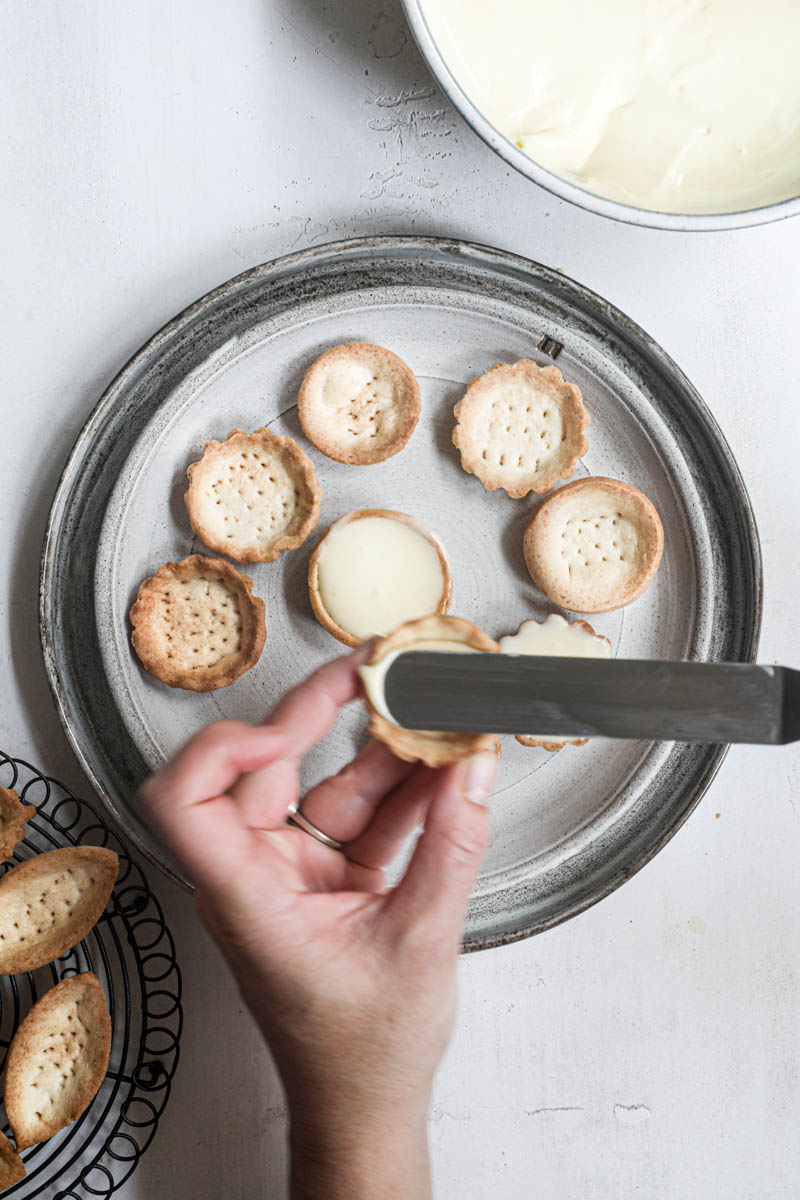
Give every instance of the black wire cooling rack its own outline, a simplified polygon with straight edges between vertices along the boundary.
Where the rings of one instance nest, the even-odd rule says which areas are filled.
[[[83,941],[62,958],[38,970],[0,979],[0,1071],[4,1068],[6,1055],[16,1027],[36,999],[62,979],[86,970],[94,971],[104,988],[112,1021],[112,1042],[108,1073],[97,1095],[80,1119],[47,1141],[23,1153],[27,1177],[2,1194],[20,1200],[46,1196],[49,1200],[76,1200],[111,1196],[130,1176],[152,1140],[170,1093],[171,1081],[177,1066],[182,1023],[181,978],[172,937],[164,922],[162,911],[142,872],[118,836],[107,827],[94,807],[26,762],[0,752],[0,786],[14,789],[25,803],[36,806],[36,816],[27,823],[25,840],[16,847],[13,860],[0,866],[0,877],[16,863],[42,852],[64,846],[86,845],[108,847],[119,855],[119,873],[106,912]]]

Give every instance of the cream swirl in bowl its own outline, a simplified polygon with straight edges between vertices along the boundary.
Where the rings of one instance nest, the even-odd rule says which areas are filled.
[[[726,214],[758,209],[800,195],[800,3],[789,0],[629,0],[562,0],[556,5],[543,0],[419,0],[428,30],[455,83],[489,123],[537,164],[569,183],[623,205],[670,214]]]

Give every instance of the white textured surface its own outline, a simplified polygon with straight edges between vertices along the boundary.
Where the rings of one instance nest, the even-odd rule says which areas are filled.
[[[663,343],[702,391],[732,443],[752,494],[764,543],[767,593],[761,659],[798,662],[797,616],[800,407],[796,401],[799,222],[730,234],[685,236],[620,227],[554,201],[496,161],[440,98],[407,38],[397,0],[308,0],[119,4],[12,0],[0,51],[3,243],[3,438],[0,450],[0,657],[5,667],[0,698],[1,742],[79,788],[84,786],[55,718],[39,659],[36,626],[36,565],[46,512],[64,457],[101,389],[133,350],[175,312],[232,273],[292,248],[368,231],[440,233],[487,241],[557,266],[619,304]],[[799,937],[800,759],[796,751],[733,750],[707,799],[664,852],[616,895],[570,924],[534,940],[463,961],[459,1027],[437,1084],[431,1126],[437,1189],[442,1200],[614,1200],[640,1195],[648,1200],[781,1200],[800,1191],[800,990]],[[186,981],[183,1057],[162,1129],[122,1198],[192,1196],[198,1200],[283,1197],[284,1119],[279,1085],[218,956],[196,924],[187,899],[163,882],[158,890],[176,934]]]

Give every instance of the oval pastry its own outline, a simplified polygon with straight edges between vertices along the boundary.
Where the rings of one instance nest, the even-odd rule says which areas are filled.
[[[111,1023],[102,986],[92,972],[85,972],[63,980],[43,996],[30,1010],[17,1029],[8,1052],[3,1092],[6,1113],[14,1135],[17,1149],[21,1150],[48,1139],[78,1118],[86,1109],[98,1091],[107,1071],[111,1045]]]
[[[317,619],[338,641],[354,646],[374,635],[385,636],[403,623],[429,615],[447,612],[452,596],[452,574],[441,540],[416,517],[384,509],[364,509],[345,514],[329,528],[310,556],[308,578],[310,599]]]
[[[523,545],[525,560],[533,582],[553,603],[575,612],[596,613],[610,611],[629,605],[644,593],[655,575],[663,553],[663,527],[655,507],[645,495],[629,484],[603,477],[590,477],[565,485],[542,503],[525,532]]]
[[[266,638],[263,601],[253,594],[252,581],[225,560],[194,555],[181,561],[164,563],[154,575],[142,583],[130,614],[133,647],[144,668],[168,686],[203,692],[231,685],[258,661]]]
[[[6,873],[0,881],[0,975],[9,975],[37,969],[64,954],[84,938],[103,913],[111,893],[118,869],[118,856],[110,850],[96,847],[75,847],[41,853],[25,861]]]
[[[262,428],[248,434],[241,430],[233,430],[223,442],[211,441],[205,445],[201,459],[188,467],[189,489],[184,496],[192,528],[205,545],[240,562],[273,562],[280,553],[299,547],[315,527],[319,514],[321,493],[312,461],[294,440]]]
[[[481,752],[491,751],[499,752],[499,738],[493,734],[476,734],[409,730],[394,724],[383,699],[383,680],[391,660],[400,652],[411,649],[467,653],[486,652],[499,653],[498,644],[472,623],[457,617],[436,615],[409,622],[376,643],[368,663],[359,671],[364,687],[364,699],[370,719],[369,732],[388,746],[398,758],[408,761],[420,761],[431,767],[441,767]]]
[[[9,1188],[26,1176],[25,1166],[21,1158],[14,1149],[5,1134],[0,1131],[0,1191]]]
[[[457,422],[451,439],[460,452],[463,470],[476,475],[486,490],[504,489],[511,498],[522,498],[530,492],[547,493],[557,480],[571,477],[577,461],[589,449],[585,433],[591,421],[577,386],[565,381],[557,367],[550,365],[543,367],[528,358],[512,364],[498,363],[484,374],[472,380],[454,410]]]
[[[36,815],[35,807],[23,804],[15,791],[0,787],[0,861],[7,860],[12,856],[15,846],[24,838],[26,822]]]
[[[404,361],[391,351],[374,344],[356,342],[333,347],[315,360],[307,371],[299,392],[298,413],[304,433],[317,448],[335,461],[352,465],[367,465],[383,461],[396,454],[405,446],[417,424],[421,408],[419,384],[414,374]]]

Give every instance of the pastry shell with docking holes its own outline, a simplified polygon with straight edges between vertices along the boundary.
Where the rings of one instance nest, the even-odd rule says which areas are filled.
[[[318,357],[306,371],[298,396],[298,414],[305,435],[323,453],[333,460],[350,465],[368,465],[384,461],[403,449],[416,427],[421,411],[420,388],[415,375],[399,356],[381,346],[359,341],[333,347]]]
[[[79,1118],[95,1097],[107,1073],[111,1043],[111,1024],[104,991],[97,977],[91,972],[83,972],[63,980],[43,995],[31,1008],[19,1026],[11,1043],[6,1064],[3,1095],[6,1112],[19,1151],[43,1142]]]
[[[187,468],[189,487],[184,496],[191,527],[206,546],[239,562],[272,562],[284,551],[293,550],[302,544],[316,525],[320,509],[321,492],[312,461],[292,438],[273,434],[264,427],[249,434],[239,429],[233,430],[222,442],[210,441],[204,447],[202,457]]]
[[[342,643],[351,646],[356,646],[374,634],[385,635],[406,620],[425,615],[443,614],[447,612],[452,598],[452,573],[444,547],[439,538],[416,517],[396,511],[370,508],[349,512],[334,522],[319,541],[310,558],[308,573],[309,596],[315,615],[324,628]],[[434,606],[426,613],[418,612],[398,617],[388,629],[373,629],[361,635],[348,628],[332,614],[328,606],[332,607],[330,598],[325,599],[321,563],[323,557],[333,546],[336,535],[355,522],[375,518],[399,523],[414,531],[435,551],[441,575],[441,590]],[[370,585],[378,586],[374,578],[365,581],[363,569],[358,581],[362,596],[369,591]]]
[[[203,692],[231,685],[257,662],[265,643],[266,633],[263,601],[253,594],[253,582],[225,560],[193,555],[181,561],[164,563],[154,575],[143,581],[130,614],[132,646],[144,668],[168,686]]]
[[[542,494],[550,491],[557,480],[572,477],[577,462],[588,450],[585,433],[591,421],[577,386],[564,380],[560,370],[554,365],[541,366],[532,360],[522,359],[512,364],[498,363],[482,375],[471,380],[464,395],[454,408],[457,423],[452,435],[453,444],[460,450],[462,469],[476,476],[487,490],[504,489],[511,498],[523,498],[531,491]]]
[[[410,762],[420,761],[430,767],[438,768],[482,752],[500,752],[499,736],[489,733],[476,734],[453,732],[415,731],[398,726],[378,709],[370,698],[367,683],[370,669],[396,653],[411,649],[443,649],[441,643],[454,643],[465,648],[466,652],[500,653],[498,644],[471,622],[454,616],[434,615],[409,622],[375,644],[367,664],[360,670],[366,707],[370,718],[369,733],[389,747],[397,757]]]
[[[26,1171],[23,1161],[13,1147],[4,1133],[0,1132],[0,1190],[5,1190],[26,1177]]]
[[[102,847],[78,846],[39,853],[6,872],[0,881],[0,975],[12,975],[35,970],[64,955],[84,938],[102,915],[109,900],[118,871],[118,856],[112,851]]]
[[[553,603],[574,612],[590,614],[616,610],[632,603],[642,595],[653,579],[662,557],[664,540],[662,523],[652,502],[636,488],[626,483],[603,477],[589,477],[565,485],[541,503],[525,533],[523,544],[525,561],[533,582]]]

